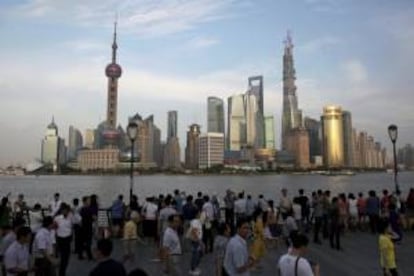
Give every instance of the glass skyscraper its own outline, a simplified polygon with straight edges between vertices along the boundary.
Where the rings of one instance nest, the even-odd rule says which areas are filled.
[[[168,124],[167,141],[168,139],[168,138],[177,137],[177,111],[168,111]]]
[[[222,99],[215,97],[211,96],[213,97],[208,97],[207,102],[207,115],[208,119],[207,126],[207,132],[223,133],[224,135],[224,103]]]

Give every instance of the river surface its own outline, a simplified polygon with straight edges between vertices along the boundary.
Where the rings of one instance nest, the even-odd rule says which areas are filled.
[[[317,189],[330,190],[335,194],[342,192],[349,193],[367,192],[372,189],[380,193],[383,189],[394,190],[393,174],[381,173],[363,173],[352,176],[291,175],[287,174],[281,175],[276,174],[268,175],[205,175],[201,176],[181,175],[151,175],[134,177],[134,193],[138,195],[140,203],[146,196],[172,193],[175,188],[194,195],[199,191],[210,194],[217,194],[221,199],[227,189],[231,189],[236,192],[244,191],[255,198],[260,194],[264,194],[266,199],[279,199],[280,189],[284,187],[289,190],[290,195],[296,195],[299,188],[303,188],[307,194]],[[128,176],[65,176],[55,175],[41,176],[0,176],[0,196],[2,197],[10,193],[10,198],[13,202],[19,193],[23,193],[28,204],[31,205],[38,202],[45,206],[51,201],[55,192],[59,192],[63,201],[71,202],[73,198],[91,194],[97,194],[102,207],[109,206],[118,194],[124,194],[125,198],[128,198],[130,181]],[[404,172],[399,174],[399,184],[404,196],[410,188],[414,188],[414,172]]]

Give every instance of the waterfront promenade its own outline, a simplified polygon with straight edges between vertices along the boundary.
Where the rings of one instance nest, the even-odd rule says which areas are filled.
[[[382,276],[379,266],[378,248],[377,248],[378,236],[365,232],[356,232],[354,233],[347,233],[342,237],[344,250],[340,251],[334,250],[329,247],[329,241],[325,240],[321,246],[310,242],[307,258],[320,263],[322,276]],[[398,270],[402,276],[410,276],[414,275],[414,232],[406,232],[402,245],[396,245]],[[155,248],[152,246],[138,245],[136,252],[137,254],[134,263],[127,263],[126,267],[128,271],[136,267],[144,268],[150,276],[164,275],[161,269],[161,264],[152,260],[155,256]],[[281,244],[277,249],[269,249],[262,262],[263,269],[260,271],[253,271],[250,275],[277,275],[277,261],[280,255],[285,253],[286,249],[285,245]],[[88,275],[89,271],[97,264],[92,261],[78,261],[74,254],[72,256],[67,275],[72,276]],[[202,275],[214,275],[214,263],[212,254],[208,254],[203,257],[201,264]],[[122,246],[120,240],[115,240],[114,245],[115,246],[113,255],[115,259],[121,259]],[[188,275],[190,256],[188,250],[183,257],[183,271]]]

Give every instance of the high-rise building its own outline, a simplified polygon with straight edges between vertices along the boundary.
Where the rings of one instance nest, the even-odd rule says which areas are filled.
[[[291,37],[288,32],[287,38],[285,42],[284,54],[283,59],[283,100],[282,123],[282,150],[286,150],[288,141],[287,140],[290,131],[301,126],[302,126],[302,111],[298,109],[298,102],[296,92],[297,88],[295,84],[296,74],[294,66],[293,53],[293,45]]]
[[[321,144],[321,125],[320,121],[308,117],[304,117],[304,126],[307,131],[308,131],[309,137],[309,151],[311,162],[312,162],[316,161],[314,160],[316,156],[320,156],[322,155]]]
[[[154,161],[156,164],[158,168],[161,168],[162,167],[163,159],[163,147],[161,141],[161,131],[158,127],[154,125],[153,137],[153,149]]]
[[[65,164],[66,158],[66,150],[64,140],[59,137],[58,132],[58,128],[53,119],[52,121],[47,127],[44,139],[42,140],[41,147],[41,159],[42,163],[53,166],[53,169],[56,170],[59,164]]]
[[[85,133],[84,146],[85,147],[89,149],[94,149],[95,147],[95,134],[96,130],[92,129],[86,129]]]
[[[232,151],[240,151],[241,147],[246,141],[246,123],[245,116],[244,99],[244,95],[235,95],[228,98],[228,130],[227,134],[228,144],[228,149]]]
[[[256,139],[255,143],[256,148],[265,148],[265,132],[264,111],[264,107],[263,84],[263,76],[253,76],[248,78],[248,88],[247,95],[251,95],[255,96],[257,105],[256,121],[255,125],[256,133]]]
[[[139,156],[139,162],[142,167],[149,167],[157,163],[156,158],[154,152],[155,145],[160,143],[159,138],[161,137],[157,137],[157,131],[154,122],[153,114],[144,119],[137,113],[133,116],[129,118],[129,122],[135,122],[138,126],[138,135],[135,141],[135,148],[134,156]]]
[[[168,111],[168,115],[167,130],[167,139],[173,137],[177,137],[177,111]]]
[[[207,102],[207,115],[208,119],[207,126],[208,132],[212,132],[223,133],[225,132],[224,119],[224,103],[222,99],[215,97],[210,96],[212,97],[208,97]]]
[[[360,132],[359,137],[359,142],[360,150],[359,154],[360,166],[361,168],[365,168],[368,167],[368,136],[366,132]]]
[[[224,160],[224,137],[223,133],[208,133],[202,134],[199,138],[199,168],[201,169],[210,168],[217,165],[222,165]]]
[[[265,116],[264,120],[265,124],[265,148],[268,149],[275,149],[276,145],[275,140],[275,127],[274,116]]]
[[[323,114],[321,118],[322,126],[323,155],[324,165],[329,168],[338,167],[343,167],[344,165],[343,128],[342,109],[340,106],[330,105],[323,108]]]
[[[81,132],[77,129],[72,126],[69,127],[68,156],[68,160],[76,160],[78,151],[83,147],[83,140]]]
[[[356,129],[354,127],[352,130],[353,152],[353,163],[355,168],[361,168],[361,163],[360,156],[361,146],[359,137]]]
[[[342,115],[343,121],[343,132],[344,138],[343,136],[344,150],[344,163],[345,167],[349,167],[350,168],[354,167],[353,152],[353,145],[352,120],[351,113],[348,111],[343,111]]]
[[[295,167],[297,168],[306,169],[310,167],[310,159],[309,138],[309,134],[307,130],[303,127],[299,127],[290,131],[287,137],[287,151],[293,154],[295,158]]]
[[[164,150],[163,167],[166,169],[181,169],[180,148],[179,141],[177,135],[177,122],[178,118],[177,111],[168,111],[167,132],[167,142]]]
[[[196,124],[193,124],[189,126],[189,130],[187,132],[187,143],[185,151],[185,167],[189,169],[197,169],[198,167],[199,155],[199,143],[200,129],[200,125]]]
[[[257,100],[256,96],[247,94],[248,95],[244,95],[245,122],[246,128],[246,139],[245,141],[247,145],[253,148],[261,148],[262,146],[257,144],[257,119],[258,109]]]

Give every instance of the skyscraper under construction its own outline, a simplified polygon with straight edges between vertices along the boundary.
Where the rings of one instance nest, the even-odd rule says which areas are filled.
[[[283,59],[283,102],[282,125],[282,150],[287,150],[288,145],[289,133],[294,129],[302,126],[302,111],[298,107],[298,102],[296,92],[297,87],[295,86],[296,75],[293,58],[293,45],[291,37],[288,32],[285,42],[284,54]]]

